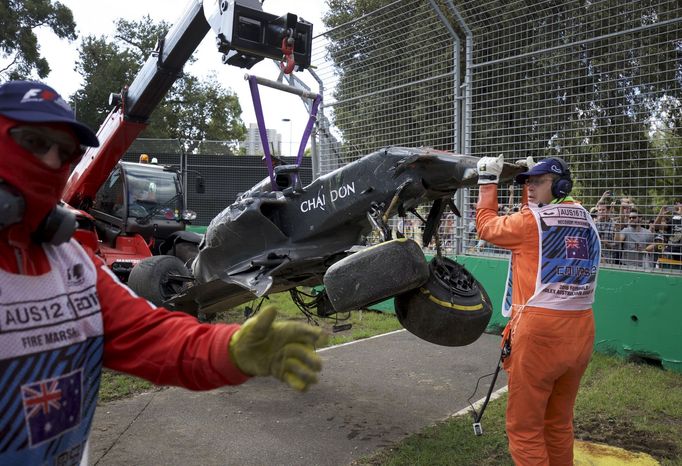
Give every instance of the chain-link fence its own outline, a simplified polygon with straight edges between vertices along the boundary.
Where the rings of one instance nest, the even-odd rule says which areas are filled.
[[[605,266],[641,270],[682,269],[682,8],[678,0],[620,1],[497,1],[397,0],[315,37],[313,62],[324,85],[324,104],[319,124],[320,169],[325,173],[387,145],[427,146],[480,156],[503,154],[509,160],[560,156],[570,164],[575,182],[573,194],[586,208],[593,210],[602,236]],[[474,205],[476,189],[458,193],[456,201],[463,218],[445,217],[440,234],[447,253],[506,254],[476,238]],[[500,215],[518,209],[520,188],[504,186],[500,191]],[[419,238],[420,223],[410,216],[399,223],[409,236]]]

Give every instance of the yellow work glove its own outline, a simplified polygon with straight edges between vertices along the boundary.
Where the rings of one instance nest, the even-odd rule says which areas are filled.
[[[232,337],[229,343],[229,353],[234,363],[243,373],[253,376],[273,376],[299,391],[306,391],[310,385],[318,381],[317,374],[321,369],[321,358],[315,353],[315,346],[323,344],[325,337],[319,327],[292,321],[274,322],[277,312],[274,306],[267,306],[248,320]]]

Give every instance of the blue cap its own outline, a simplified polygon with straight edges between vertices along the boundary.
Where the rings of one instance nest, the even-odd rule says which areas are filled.
[[[517,183],[522,184],[531,176],[536,176],[548,173],[553,173],[562,176],[570,176],[570,171],[568,170],[564,171],[564,164],[555,158],[548,158],[540,161],[527,171],[516,175],[515,180]]]
[[[95,133],[85,125],[77,121],[73,111],[67,103],[54,89],[40,82],[28,81],[10,81],[0,86],[0,115],[20,122],[41,123],[67,123],[72,127],[81,145],[95,147],[99,147],[99,142]]]

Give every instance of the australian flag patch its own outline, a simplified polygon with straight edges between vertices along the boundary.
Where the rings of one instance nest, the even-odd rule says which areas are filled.
[[[589,259],[589,255],[587,239],[582,237],[568,236],[564,238],[565,242],[566,254],[566,258],[571,259]]]
[[[24,412],[29,435],[29,442],[31,447],[53,439],[62,434],[78,426],[81,422],[82,402],[82,369],[58,377],[25,384],[21,388]]]

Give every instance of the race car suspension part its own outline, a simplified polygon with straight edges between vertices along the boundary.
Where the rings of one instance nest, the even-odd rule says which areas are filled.
[[[398,205],[400,200],[400,196],[405,188],[413,182],[408,179],[401,184],[397,189],[388,207],[384,213],[382,217],[383,222],[387,223],[390,218]]]
[[[422,239],[422,243],[424,247],[427,247],[435,233],[437,235],[441,221],[446,205],[442,198],[434,200],[434,201],[427,217],[427,220],[424,229]]]
[[[367,216],[371,224],[377,229],[381,232],[383,242],[390,241],[392,238],[392,234],[390,229],[387,223],[383,219],[383,211],[384,203],[380,204],[375,202],[372,202],[368,211]]]

